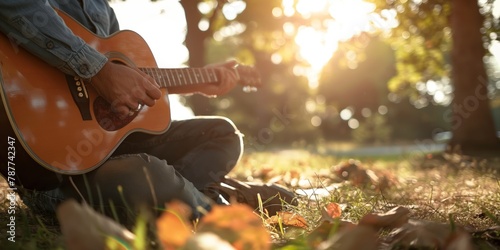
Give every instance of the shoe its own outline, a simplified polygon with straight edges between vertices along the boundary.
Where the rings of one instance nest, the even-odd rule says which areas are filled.
[[[263,212],[271,216],[275,215],[278,212],[283,210],[286,205],[291,205],[296,206],[298,203],[296,197],[293,192],[291,192],[276,184],[269,184],[249,183],[227,178],[224,178],[220,183],[214,184],[206,188],[207,192],[215,193],[214,192],[221,194],[226,200],[230,201],[230,203],[235,201],[239,203],[243,203],[248,205],[258,212],[260,209],[258,195],[259,193],[262,204]]]

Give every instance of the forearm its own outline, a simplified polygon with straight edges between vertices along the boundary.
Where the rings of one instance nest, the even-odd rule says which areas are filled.
[[[11,41],[12,46],[21,46],[51,65],[56,67],[66,74],[74,75],[78,75],[84,78],[89,78],[93,76],[100,70],[107,60],[106,57],[88,45],[81,39],[73,34],[69,28],[64,23],[47,1],[19,0],[2,0],[0,3],[0,31],[4,33]]]

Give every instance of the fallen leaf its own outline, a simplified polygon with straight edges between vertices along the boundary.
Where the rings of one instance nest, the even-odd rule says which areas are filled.
[[[291,170],[289,171],[292,178],[300,178],[302,175],[299,171],[295,170]]]
[[[379,179],[376,185],[377,190],[382,191],[386,190],[392,187],[397,185],[399,182],[394,174],[391,173],[387,171],[383,171],[380,173],[378,173]]]
[[[463,231],[454,232],[449,238],[448,236],[448,240],[445,245],[445,250],[471,250],[476,249],[472,244],[471,238],[470,234],[469,234],[464,231]]]
[[[201,219],[197,228],[197,233],[202,233],[207,232],[216,234],[222,239],[227,241],[236,249],[261,249],[263,250],[270,249],[270,244],[271,238],[269,233],[264,226],[261,218],[256,215],[250,207],[244,204],[234,204],[230,206],[213,206],[211,211]]]
[[[301,216],[295,213],[279,211],[276,215],[271,216],[270,218],[266,219],[266,223],[267,223],[274,226],[279,224],[280,223],[285,226],[300,227],[298,228],[308,229],[308,226],[306,220]]]
[[[373,250],[378,249],[378,237],[377,233],[373,228],[366,226],[357,226],[355,227],[350,227],[340,230],[327,240],[318,245],[317,249],[320,250],[334,249],[351,250]]]
[[[254,178],[257,178],[265,181],[273,177],[273,170],[275,169],[269,166],[265,166],[260,169],[254,172],[253,175]],[[274,176],[276,176],[275,174]]]
[[[446,246],[456,246],[456,244],[462,244],[467,241],[467,237],[461,236],[462,229],[455,229],[452,233],[452,229],[449,224],[445,224],[427,221],[409,220],[406,224],[401,227],[395,229],[389,234],[388,241],[392,246],[393,248],[404,249],[410,248],[415,249],[446,249]]]
[[[165,249],[175,249],[179,247],[184,245],[187,240],[193,235],[193,231],[191,225],[191,223],[188,218],[191,214],[191,209],[185,204],[179,201],[173,201],[166,204],[166,209],[158,219],[157,219],[156,223],[158,234],[158,238],[161,242]]]
[[[340,164],[334,167],[334,171],[337,176],[342,179],[351,181],[354,185],[359,186],[364,186],[371,183],[371,180],[365,169],[362,167],[360,162],[352,159],[348,161],[340,163]]]
[[[113,249],[130,249],[135,236],[128,230],[111,219],[98,213],[86,204],[80,204],[74,200],[67,200],[59,205],[56,212],[58,220],[60,224],[61,230],[67,249],[74,250],[99,249],[106,249],[108,241],[116,247],[118,247]]]
[[[349,161],[341,163],[333,167],[331,171],[340,179],[350,181],[353,185],[361,187],[367,187],[381,191],[389,188],[394,185],[398,183],[397,179],[394,175],[387,171],[374,170],[368,169],[362,165],[360,161],[350,159]]]
[[[335,203],[330,203],[325,207],[323,207],[322,211],[322,215],[321,219],[324,220],[329,220],[340,217],[342,212],[342,209],[339,204]]]
[[[384,228],[390,229],[399,227],[407,223],[409,219],[410,210],[404,207],[396,207],[385,213],[379,214],[372,213],[364,216],[360,219],[359,224],[364,225],[371,226],[377,229]]]

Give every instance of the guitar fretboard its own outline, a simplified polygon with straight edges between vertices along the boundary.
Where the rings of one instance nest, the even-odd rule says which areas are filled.
[[[213,68],[179,68],[173,69],[151,68],[141,68],[139,69],[154,78],[157,83],[162,87],[171,87],[192,85],[208,83],[215,83],[219,81],[219,77]]]

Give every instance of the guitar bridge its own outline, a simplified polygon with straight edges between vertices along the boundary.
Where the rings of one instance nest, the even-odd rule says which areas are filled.
[[[73,99],[79,110],[83,120],[92,120],[90,109],[90,102],[87,90],[83,79],[77,76],[66,75],[66,80],[71,94]]]

